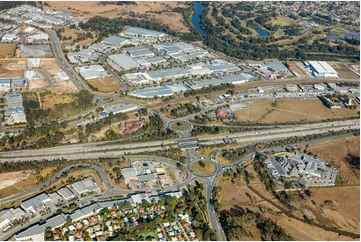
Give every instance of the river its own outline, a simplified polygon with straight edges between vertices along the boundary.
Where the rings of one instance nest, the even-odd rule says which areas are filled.
[[[193,16],[192,17],[192,23],[193,25],[198,31],[200,33],[203,35],[207,35],[207,31],[206,33],[202,28],[200,24],[200,17],[203,11],[203,7],[200,2],[198,2],[194,1],[193,3],[195,7],[195,12]]]

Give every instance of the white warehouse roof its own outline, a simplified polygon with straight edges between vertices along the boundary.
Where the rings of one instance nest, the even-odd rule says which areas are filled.
[[[126,70],[139,67],[139,64],[131,58],[124,54],[113,54],[115,55],[110,55],[109,58],[112,61],[117,65]]]

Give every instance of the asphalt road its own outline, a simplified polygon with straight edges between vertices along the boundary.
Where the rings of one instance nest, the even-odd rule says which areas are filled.
[[[19,161],[39,159],[58,159],[63,157],[69,159],[78,158],[79,153],[85,158],[113,157],[130,153],[137,153],[146,151],[150,151],[166,149],[170,146],[177,147],[177,142],[173,140],[162,140],[160,141],[155,141],[121,144],[103,142],[93,143],[79,144],[59,146],[50,148],[27,150],[0,152],[0,162],[11,161]],[[200,136],[198,143],[201,144],[217,144],[224,143],[224,139],[232,139],[241,142],[255,141],[258,142],[263,140],[276,139],[320,133],[326,133],[331,130],[335,131],[345,129],[359,129],[359,120],[348,120],[341,122],[335,122],[311,124],[301,125],[297,127],[291,128],[273,129],[247,132],[228,134],[221,134],[210,136]]]

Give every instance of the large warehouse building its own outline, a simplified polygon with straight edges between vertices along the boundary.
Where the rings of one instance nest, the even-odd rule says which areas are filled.
[[[113,54],[115,55],[111,55],[107,58],[120,67],[125,70],[129,70],[134,68],[138,68],[140,66],[138,63],[128,56],[124,54]]]
[[[120,33],[121,36],[127,36],[142,37],[159,38],[165,37],[165,33],[145,29],[136,27],[131,27],[127,29]]]
[[[305,62],[305,65],[311,69],[315,77],[325,77],[323,78],[330,77],[334,77],[334,78],[338,77],[338,73],[326,62],[322,61],[307,61],[309,62]]]

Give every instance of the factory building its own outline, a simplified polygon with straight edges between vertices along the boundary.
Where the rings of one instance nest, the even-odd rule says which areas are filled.
[[[336,78],[338,77],[338,73],[326,62],[324,61],[307,61],[309,62],[305,62],[305,65],[310,68],[313,73],[314,76],[317,77],[321,77],[325,78],[330,77]]]
[[[157,39],[165,37],[165,33],[145,29],[136,27],[131,27],[127,29],[120,33],[121,36],[125,36],[142,37],[157,38]]]
[[[150,50],[147,48],[143,46],[136,46],[138,47],[134,47],[124,48],[124,50],[129,56],[134,58],[145,57],[153,57],[154,55],[154,53]]]
[[[113,61],[112,62],[120,67],[125,70],[129,70],[134,68],[138,68],[140,66],[138,63],[128,56],[124,54],[115,54],[109,56],[109,60]]]
[[[187,88],[182,85],[175,85],[171,86],[160,87],[150,88],[140,89],[130,92],[130,95],[141,98],[154,98],[155,96],[160,97],[170,96],[176,93],[183,93],[187,91]]]
[[[14,34],[6,34],[2,36],[1,39],[2,42],[9,42],[16,41],[18,37]]]

